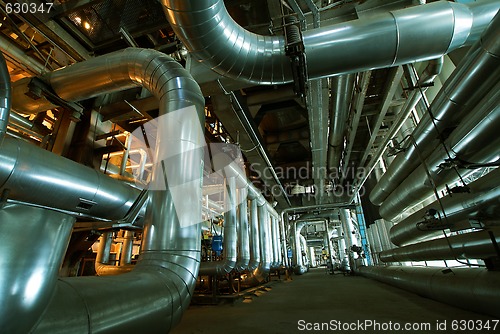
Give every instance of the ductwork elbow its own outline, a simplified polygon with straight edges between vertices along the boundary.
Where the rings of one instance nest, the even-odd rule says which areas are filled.
[[[442,1],[395,11],[367,19],[359,19],[345,23],[304,31],[303,42],[306,54],[308,77],[314,79],[340,74],[358,72],[436,58],[465,45],[469,45],[479,38],[478,32],[485,28],[500,6],[496,0],[485,0],[473,6]],[[293,78],[289,59],[285,53],[285,41],[283,36],[263,36],[252,33],[244,29],[231,18],[224,5],[224,0],[200,0],[187,2],[180,0],[162,0],[167,17],[174,31],[197,61],[202,62],[221,75],[258,84],[278,84],[290,82]]]

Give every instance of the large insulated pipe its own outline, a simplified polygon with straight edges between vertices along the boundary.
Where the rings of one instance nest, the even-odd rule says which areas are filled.
[[[223,238],[223,260],[210,262],[202,262],[200,266],[200,275],[216,275],[218,276],[230,273],[235,267],[237,259],[237,218],[236,209],[237,205],[236,200],[236,181],[234,177],[230,176],[225,179],[226,187],[224,205],[225,203]]]
[[[257,269],[261,261],[260,248],[260,233],[258,215],[258,207],[256,198],[255,199],[250,200],[250,261],[248,267],[250,271]]]
[[[500,127],[500,81],[480,102],[471,112],[469,117],[464,119],[445,142],[446,150],[442,145],[438,146],[426,160],[426,165],[421,164],[389,195],[379,209],[380,214],[384,219],[391,220],[397,217],[409,207],[425,199],[433,194],[433,188],[429,180],[429,175],[438,189],[447,184],[451,184],[459,179],[457,172],[454,168],[443,169],[439,166],[449,158],[448,151],[452,158],[456,157],[464,161],[479,164],[485,164],[495,162],[500,159],[500,154],[498,150],[500,146],[500,137],[497,132]]]
[[[44,207],[48,207],[77,215],[95,217],[102,219],[115,220],[123,218],[131,208],[140,191],[124,183],[113,179],[92,168],[87,167],[38,147],[14,138],[6,138],[1,145],[0,154],[0,192],[6,193],[6,198]]]
[[[469,184],[470,189],[470,193],[458,193],[446,196],[440,199],[440,203],[436,201],[426,206],[392,227],[390,231],[391,242],[396,245],[400,246],[431,238],[442,234],[442,229],[448,228],[456,223],[472,219],[486,222],[497,220],[500,213],[500,168],[498,168]],[[435,210],[434,220],[429,221],[424,219],[430,210]],[[445,212],[442,212],[441,205],[443,206]],[[425,227],[430,224],[429,228]]]
[[[468,259],[485,259],[500,256],[497,246],[500,242],[500,231],[497,229],[490,229],[476,232],[466,233],[438,239],[422,242],[384,251],[379,254],[380,260],[384,262],[426,261],[437,260]]]
[[[135,267],[129,263],[118,266],[110,263],[110,252],[113,241],[113,235],[110,231],[102,234],[99,244],[94,266],[95,271],[98,276],[105,276],[122,274],[130,271]]]
[[[475,312],[489,314],[495,317],[500,317],[500,276],[498,272],[481,269],[459,268],[445,268],[397,266],[372,266],[359,268],[358,272],[367,277],[413,292],[425,297],[429,298],[461,308],[470,310]]]
[[[334,76],[331,80],[330,115],[330,124],[328,150],[328,168],[334,170],[339,167],[344,143],[344,137],[346,129],[349,112],[349,108],[354,88],[354,74]]]
[[[140,257],[133,271],[123,275],[103,277],[60,278],[56,293],[33,333],[65,333],[70,327],[72,332],[142,332],[146,328],[151,332],[166,333],[179,322],[184,311],[188,307],[198,274],[200,257],[201,186],[203,151],[204,98],[197,84],[181,65],[169,57],[157,51],[140,49],[126,49],[85,61],[52,73],[48,78],[57,94],[65,99],[76,100],[134,86],[144,86],[159,99],[160,117],[180,110],[181,115],[162,125],[161,137],[156,146],[156,157],[173,157],[158,162],[153,172],[153,184],[170,184],[168,189],[150,189]],[[182,198],[178,198],[179,191],[178,187],[182,187]]]
[[[469,5],[441,1],[425,5],[384,13],[371,18],[365,18],[315,29],[304,31],[303,36],[309,79],[316,79],[337,74],[360,72],[369,69],[387,67],[438,57],[462,46],[472,44],[500,7],[498,1],[488,0]],[[260,84],[276,84],[289,82],[293,80],[289,57],[285,53],[285,36],[263,36],[252,33],[244,29],[233,20],[226,9],[223,0],[199,0],[195,1],[169,0],[162,0],[167,17],[175,33],[197,61],[203,62],[214,71],[224,76]]]
[[[271,237],[269,219],[269,215],[267,205],[262,205],[257,207],[259,232],[260,256],[261,260],[257,268],[250,272],[246,278],[243,283],[246,285],[252,285],[261,283],[266,280],[269,274],[271,268],[272,256],[272,252],[270,240]]]
[[[120,254],[120,258],[119,262],[120,266],[130,265],[132,261],[133,247],[134,236],[134,232],[127,229],[124,233],[123,240],[124,238]]]
[[[460,120],[477,105],[480,100],[497,84],[500,73],[500,38],[498,34],[500,27],[500,15],[496,15],[477,43],[472,46],[466,57],[459,65],[448,79],[430,106],[433,114],[433,118],[428,114],[421,120],[412,134],[413,140],[408,142],[406,151],[401,153],[396,157],[370,194],[370,201],[376,205],[380,205],[405,178],[422,162],[421,158],[426,158],[435,147],[439,144],[437,130],[441,133],[446,130],[455,127]]]
[[[64,214],[49,210],[21,205],[7,204],[0,211],[0,251],[2,255],[0,259],[0,302],[2,306],[0,310],[0,327],[4,333],[28,333],[43,313],[54,294],[58,273],[63,260],[63,255],[68,245],[75,218]]]
[[[2,53],[0,51],[0,146],[5,136],[7,131],[7,127],[9,120],[10,111],[11,105],[11,81],[5,59]]]
[[[235,267],[236,271],[243,271],[247,269],[250,261],[250,249],[249,230],[248,211],[247,188],[242,188],[238,190],[238,217],[237,221],[238,225],[238,254],[237,261]]]
[[[14,60],[19,63],[21,67],[25,68],[29,71],[33,72],[34,74],[39,75],[46,71],[46,68],[41,63],[30,57],[14,43],[7,38],[2,35],[0,37],[0,48],[3,53]]]
[[[297,221],[293,223],[292,233],[293,232],[292,239],[291,237],[293,253],[292,258],[292,264],[295,273],[300,275],[306,273],[307,269],[303,263],[302,258],[301,246],[300,241],[300,233],[303,228],[308,224],[304,221]]]

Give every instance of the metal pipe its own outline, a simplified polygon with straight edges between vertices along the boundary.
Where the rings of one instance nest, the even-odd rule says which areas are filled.
[[[55,290],[58,273],[63,260],[63,255],[68,245],[75,218],[64,214],[49,210],[14,204],[7,204],[0,209],[0,250],[2,255],[0,259],[0,303],[5,306],[0,309],[0,328],[7,333],[28,333],[42,315],[51,299]]]
[[[270,233],[269,215],[266,205],[262,205],[257,207],[258,217],[258,221],[260,253],[260,262],[257,268],[250,272],[246,278],[243,283],[246,285],[250,284],[253,285],[261,283],[267,279],[271,266],[272,257],[272,253],[270,241],[271,236]]]
[[[125,183],[111,178],[95,170],[20,140],[12,138],[6,138],[1,145],[0,154],[0,160],[4,163],[0,164],[0,192],[8,191],[8,199],[61,210],[67,212],[71,212],[76,216],[80,215],[98,217],[102,219],[117,220],[125,216],[139,194],[139,190],[131,187]]]
[[[494,243],[492,241],[492,237],[498,245],[500,242],[500,231],[497,229],[492,229],[474,232],[461,234],[448,237],[426,241],[417,244],[413,244],[381,252],[379,256],[381,261],[388,262],[421,261],[441,260],[464,259],[485,259],[499,255]]]
[[[372,266],[368,267],[361,267],[358,271],[361,275],[413,292],[425,297],[458,307],[481,313],[489,314],[495,317],[500,317],[500,283],[500,276],[497,272],[480,269],[458,268],[437,268],[429,267]]]
[[[2,53],[0,51],[0,145],[1,145],[6,135],[7,127],[9,120],[11,104],[11,81],[9,73],[5,59]]]
[[[271,227],[271,241],[272,245],[273,261],[271,267],[272,269],[276,269],[280,266],[279,251],[279,246],[278,227],[277,220],[273,215],[270,219]]]
[[[201,182],[202,172],[203,151],[198,149],[203,146],[204,98],[197,84],[183,67],[168,56],[153,50],[127,49],[85,61],[52,73],[48,78],[57,94],[65,99],[76,100],[137,85],[141,85],[151,91],[160,101],[160,116],[182,110],[182,116],[162,125],[161,133],[169,134],[168,139],[162,138],[156,145],[156,156],[165,157],[173,156],[177,158],[158,161],[153,172],[152,184],[170,184],[168,190],[158,188],[150,191],[140,257],[135,269],[129,273],[112,277],[63,278],[59,280],[58,290],[33,333],[50,333],[65,332],[69,328],[75,332],[102,332],[106,331],[139,332],[146,328],[151,332],[167,332],[177,324],[190,302],[198,273],[200,260]],[[180,185],[186,185],[182,190],[182,202],[177,199]]]
[[[16,61],[20,66],[35,74],[35,75],[39,75],[45,72],[47,68],[40,63],[34,59],[26,55],[24,51],[22,50],[16,45],[8,39],[2,35],[0,35],[0,48],[4,54]]]
[[[258,216],[258,204],[257,199],[251,199],[250,202],[250,261],[248,267],[248,269],[252,271],[258,268],[261,261],[260,250],[260,234]]]
[[[120,255],[120,266],[130,265],[132,260],[133,248],[134,232],[129,230],[126,230],[124,234],[124,239],[121,250]]]
[[[339,167],[344,143],[344,138],[350,109],[349,108],[354,89],[354,74],[334,76],[331,80],[331,99],[330,110],[331,114],[330,119],[330,123],[328,157],[328,169],[335,169]]]
[[[421,163],[420,155],[424,160],[429,155],[433,148],[439,144],[437,130],[441,133],[448,128],[454,127],[497,83],[500,72],[500,39],[497,34],[500,27],[500,15],[496,15],[484,32],[480,40],[472,46],[464,60],[459,65],[448,79],[429,107],[433,112],[433,119],[427,113],[418,124],[412,135],[418,149],[413,145],[409,145],[406,151],[397,156],[369,195],[372,203],[380,205],[405,178]]]
[[[223,239],[223,261],[203,262],[200,265],[199,275],[216,275],[218,276],[230,273],[235,267],[237,259],[237,226],[236,218],[237,220],[236,209],[236,181],[234,177],[230,176],[225,179],[226,183],[225,200]]]
[[[390,237],[393,244],[400,246],[427,239],[441,234],[442,230],[450,227],[459,222],[473,219],[485,222],[498,219],[500,212],[500,203],[498,199],[500,198],[500,168],[497,168],[486,175],[469,184],[470,193],[458,193],[441,198],[440,202],[435,201],[421,209],[392,227],[390,231]],[[433,221],[426,221],[425,216],[431,209],[436,211],[436,215]],[[441,210],[441,204],[444,209],[445,213]],[[426,225],[431,225],[427,229]]]
[[[238,201],[239,205],[238,210],[238,256],[235,268],[238,271],[242,271],[248,269],[249,263],[251,258],[250,255],[249,226],[247,208],[248,204],[247,195],[247,188],[242,188],[238,190]]]
[[[365,18],[320,28],[304,31],[303,36],[309,79],[316,79],[337,74],[360,72],[364,70],[391,66],[435,58],[462,46],[471,44],[480,36],[476,33],[486,26],[500,6],[497,1],[492,0],[470,5],[447,2],[438,2],[385,13],[373,18]],[[285,36],[263,36],[252,33],[244,29],[233,20],[227,11],[222,0],[202,0],[188,3],[177,0],[162,0],[167,17],[175,33],[197,61],[205,63],[216,72],[224,76],[260,84],[278,84],[292,81],[292,73],[288,58],[285,54]]]
[[[9,114],[9,122],[13,124],[15,124],[19,126],[27,129],[30,130],[34,127],[34,124],[26,118],[11,110]]]
[[[445,163],[446,159],[457,157],[464,161],[469,161],[478,164],[484,164],[494,162],[499,159],[498,149],[500,142],[498,131],[500,124],[500,83],[497,84],[478,104],[471,112],[469,116],[461,122],[444,143],[446,149],[441,145],[436,148],[426,160],[425,166],[421,164],[388,196],[379,209],[381,215],[384,219],[393,220],[402,212],[433,194],[432,182],[438,189],[448,184],[450,185],[459,179],[459,175],[454,168],[443,169],[440,165]]]
[[[108,276],[122,274],[130,271],[135,267],[129,263],[128,265],[122,265],[118,266],[114,264],[110,264],[110,252],[113,241],[113,235],[110,231],[102,234],[101,238],[99,245],[94,267],[95,271],[98,276]]]

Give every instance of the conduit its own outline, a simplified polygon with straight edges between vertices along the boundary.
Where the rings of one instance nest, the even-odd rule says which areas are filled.
[[[380,205],[409,174],[422,162],[419,156],[425,159],[439,143],[436,128],[440,133],[456,126],[459,121],[463,119],[496,84],[500,75],[500,40],[498,33],[500,26],[500,15],[496,15],[478,42],[473,45],[464,59],[455,70],[446,82],[430,106],[435,120],[434,122],[427,113],[419,123],[412,134],[413,139],[418,147],[418,151],[410,141],[405,152],[401,153],[396,157],[370,194],[370,199],[373,204]]]
[[[439,203],[435,201],[393,226],[390,231],[391,242],[396,245],[400,246],[431,238],[442,234],[442,229],[449,228],[448,224],[452,225],[459,222],[474,219],[481,222],[485,222],[497,220],[500,213],[500,168],[497,168],[486,175],[469,184],[470,189],[470,193],[458,193],[441,198],[441,204],[443,205],[446,215],[446,219]],[[425,229],[425,219],[426,213],[431,209],[436,210],[435,220],[438,225],[431,229]],[[440,223],[443,227],[439,228]],[[433,222],[429,222],[431,226]]]
[[[118,266],[109,263],[110,261],[110,250],[112,245],[113,237],[112,233],[108,232],[102,234],[98,248],[94,267],[95,271],[98,276],[105,276],[122,274],[130,271],[135,267],[129,263]]]
[[[11,105],[11,82],[10,77],[6,63],[5,59],[2,53],[0,51],[0,145],[1,145],[5,136],[7,131],[7,127],[9,120],[10,111]]]
[[[303,31],[303,38],[309,79],[316,79],[337,74],[359,72],[376,68],[389,67],[402,64],[436,58],[465,45],[470,45],[476,40],[499,8],[500,4],[494,0],[488,0],[468,5],[442,1],[385,13],[372,18],[365,18],[339,24]],[[285,54],[285,40],[283,36],[263,36],[252,33],[244,29],[233,20],[225,8],[223,0],[200,0],[187,2],[180,0],[162,0],[167,18],[176,34],[196,60],[202,62],[219,74],[236,79],[261,84],[278,84],[293,81],[289,58]]]
[[[497,318],[500,317],[500,283],[500,276],[498,272],[484,270],[482,269],[456,268],[452,269],[448,268],[416,267],[371,266],[369,267],[361,267],[357,270],[362,275],[418,294],[425,297],[475,312],[489,314]]]
[[[176,159],[162,160],[171,167],[167,176],[159,169],[155,169],[153,182],[167,182],[166,177],[180,185],[187,185],[183,193],[187,208],[174,201],[172,190],[150,190],[147,212],[139,261],[132,272],[118,276],[65,278],[59,280],[57,290],[48,308],[33,333],[61,333],[70,328],[74,332],[140,332],[147,328],[149,332],[165,333],[178,323],[190,300],[198,272],[200,259],[201,183],[190,181],[201,179],[203,153],[201,149],[204,140],[202,131],[193,131],[198,126],[203,130],[204,114],[204,98],[197,84],[181,66],[171,58],[153,50],[126,49],[86,61],[52,73],[47,78],[58,95],[65,99],[74,101],[101,94],[141,85],[151,91],[160,101],[160,116],[185,108],[195,108],[197,114],[194,118],[186,111],[173,122],[166,122],[162,133],[170,135],[157,146],[160,156],[170,156],[176,153]]]

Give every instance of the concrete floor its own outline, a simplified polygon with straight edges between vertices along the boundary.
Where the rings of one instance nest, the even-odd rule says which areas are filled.
[[[184,315],[182,321],[171,333],[178,334],[216,333],[221,334],[232,333],[263,333],[284,334],[305,332],[320,333],[334,332],[341,333],[459,333],[451,328],[453,321],[468,320],[486,321],[493,318],[485,315],[477,314],[424,298],[414,294],[373,280],[358,276],[326,275],[323,268],[314,269],[302,276],[293,276],[291,281],[271,281],[269,291],[258,290],[258,294],[246,299],[240,299],[233,303],[214,306],[191,306]],[[396,331],[396,322],[402,327],[408,324],[417,326],[422,323],[428,323],[431,329],[407,330]],[[307,328],[314,328],[316,322],[318,326],[326,326],[320,331],[307,331]],[[366,326],[365,320],[379,324],[378,328]],[[352,325],[355,330],[343,330],[341,326]],[[462,331],[462,333],[472,333],[475,331]],[[439,322],[441,330],[436,329]]]

